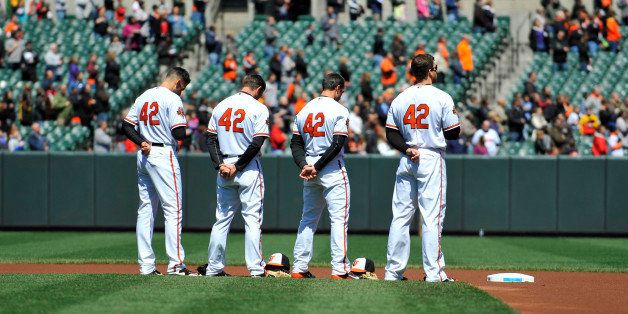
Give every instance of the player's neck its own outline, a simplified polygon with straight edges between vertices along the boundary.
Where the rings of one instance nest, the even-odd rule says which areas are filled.
[[[320,96],[324,97],[328,97],[334,99],[335,93],[336,92],[332,91],[323,90],[320,95]]]
[[[254,98],[256,98],[252,95],[254,94],[249,90],[245,88],[244,88],[239,91],[242,93],[244,93]]]
[[[426,79],[416,83],[415,86],[419,87],[427,85],[432,85],[432,81],[429,77]]]

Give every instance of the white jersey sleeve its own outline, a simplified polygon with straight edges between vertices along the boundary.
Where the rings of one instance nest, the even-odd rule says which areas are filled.
[[[217,128],[216,115],[216,111],[214,108],[214,112],[213,110],[212,115],[209,120],[208,125],[207,132],[214,134],[217,134]]]
[[[125,121],[134,125],[137,126],[139,121],[138,120],[138,111],[137,106],[138,108],[138,104],[137,99],[129,110],[124,120]]]
[[[348,136],[348,125],[349,121],[348,116],[348,111],[346,110],[340,110],[340,111],[333,129],[333,134],[331,135],[343,135]]]
[[[253,133],[252,137],[262,136],[269,137],[269,126],[270,122],[269,117],[269,113],[268,109],[264,107],[260,107],[259,112],[256,116],[255,121],[253,121]]]
[[[171,130],[177,127],[183,126],[187,126],[187,122],[185,116],[185,111],[184,111],[182,102],[180,99],[176,99],[178,100],[174,101],[169,108],[169,122],[171,123],[170,128]]]
[[[453,100],[448,94],[444,102],[442,120],[443,131],[447,131],[455,128],[460,126],[460,122],[457,113]]]
[[[399,130],[399,125],[396,120],[397,115],[395,114],[394,109],[398,107],[398,106],[391,105],[389,108],[387,115],[386,123],[386,127],[392,129]],[[397,100],[396,98],[394,101],[393,99],[393,103],[394,105]]]

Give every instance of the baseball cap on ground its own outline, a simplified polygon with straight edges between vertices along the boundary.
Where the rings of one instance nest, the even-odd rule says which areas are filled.
[[[351,270],[351,274],[354,279],[368,279],[377,280],[378,278],[375,272],[375,266],[372,260],[367,258],[361,257],[354,260]]]
[[[265,268],[269,277],[290,277],[290,262],[287,256],[281,253],[273,253],[269,258]]]

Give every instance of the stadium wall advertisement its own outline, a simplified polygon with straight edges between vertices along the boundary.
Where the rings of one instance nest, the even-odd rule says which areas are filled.
[[[447,156],[446,161],[448,186],[446,200],[445,232],[467,232],[537,233],[628,234],[628,158],[560,157],[507,157],[487,158],[468,156]],[[138,198],[135,155],[72,153],[40,153],[0,154],[0,228],[49,228],[131,229],[135,227]],[[350,231],[369,232],[387,232],[391,218],[391,200],[398,158],[374,156],[350,156],[345,159],[351,187]],[[298,227],[302,206],[302,184],[296,167],[289,156],[266,156],[262,159],[265,187],[263,231],[294,231]],[[209,230],[214,222],[216,195],[216,174],[207,155],[188,154],[179,157],[183,178],[183,197],[184,229]],[[320,231],[329,230],[329,220],[325,212],[318,227]],[[231,228],[244,230],[242,217],[237,214]],[[158,211],[157,226],[163,226],[163,215]],[[418,219],[415,215],[414,232],[418,227]]]

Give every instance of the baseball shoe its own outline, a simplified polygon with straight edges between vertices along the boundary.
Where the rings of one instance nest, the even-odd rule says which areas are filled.
[[[301,279],[316,278],[313,274],[308,271],[306,272],[297,273],[293,273],[292,272],[291,277],[297,279]]]
[[[450,277],[447,278],[441,281],[434,281],[437,282],[456,282],[456,280]],[[426,279],[428,278],[425,276],[424,275],[423,281],[428,282]]]
[[[349,274],[345,274],[343,275],[331,275],[331,279],[342,280],[347,280],[354,279],[350,277]]]
[[[153,272],[146,274],[141,274],[144,276],[163,276],[163,274],[157,270],[154,270]]]
[[[168,275],[185,276],[199,276],[199,274],[197,273],[192,272],[186,268],[182,268],[182,269],[177,267],[174,271],[170,271],[169,270]]]
[[[254,278],[263,278],[267,277],[267,275],[265,271],[264,273],[255,275],[252,275],[249,277]]]
[[[221,273],[213,274],[207,274],[207,270],[208,264],[205,264],[198,267],[197,268],[198,274],[202,276],[215,277],[228,277],[232,276],[228,274],[223,271],[219,272]]]

